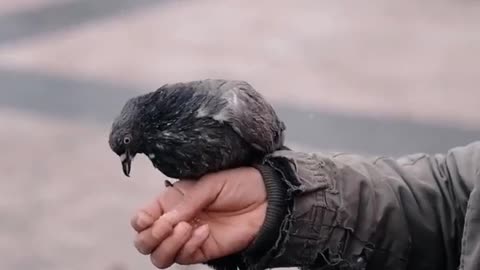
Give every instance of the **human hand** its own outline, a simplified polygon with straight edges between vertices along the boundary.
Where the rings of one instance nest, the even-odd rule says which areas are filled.
[[[198,180],[181,180],[165,190],[152,202],[137,213],[131,222],[132,226],[138,233],[135,240],[135,246],[140,253],[150,256],[152,263],[157,267],[163,269],[177,263],[186,265],[205,262],[232,254],[245,249],[255,237],[264,222],[267,204],[266,191],[261,175],[256,169],[248,167],[233,169],[207,175]]]

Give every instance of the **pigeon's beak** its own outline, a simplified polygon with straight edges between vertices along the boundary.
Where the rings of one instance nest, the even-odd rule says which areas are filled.
[[[133,161],[133,157],[128,151],[120,155],[121,162],[122,164],[122,168],[124,173],[128,178],[130,175],[131,167],[132,159]]]

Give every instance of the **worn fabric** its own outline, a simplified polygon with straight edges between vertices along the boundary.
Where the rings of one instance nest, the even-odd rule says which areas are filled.
[[[395,159],[387,157],[369,157],[346,153],[305,153],[287,150],[278,151],[264,159],[264,164],[278,172],[278,181],[283,181],[287,188],[286,200],[291,203],[277,233],[277,239],[263,258],[253,261],[246,260],[250,269],[297,266],[306,269],[430,270],[476,270],[480,269],[480,190],[480,141],[469,145],[452,149],[445,154],[414,154]]]

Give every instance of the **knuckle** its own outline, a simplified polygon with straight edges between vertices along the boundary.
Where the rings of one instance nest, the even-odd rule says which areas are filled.
[[[162,239],[173,231],[173,227],[170,223],[163,220],[157,220],[154,224],[152,230],[152,236],[153,238],[158,240]]]
[[[138,232],[150,226],[153,222],[153,217],[145,210],[138,210],[135,215],[132,217],[130,222],[132,227]]]
[[[146,227],[152,224],[154,220],[153,216],[152,215],[149,211],[145,210],[141,210],[143,211],[139,211],[137,215],[137,224],[143,227]]]
[[[135,238],[134,244],[135,248],[139,251],[138,252],[144,255],[147,255],[149,252],[149,250],[144,240],[143,240],[139,237],[138,236],[136,240]]]
[[[170,266],[171,265],[168,265],[164,259],[156,253],[155,253],[150,256],[151,263],[157,268],[160,269],[164,269]]]
[[[152,250],[156,244],[157,242],[153,237],[152,239],[151,233],[147,232],[142,233],[138,234],[135,240],[135,246],[139,252],[145,255],[146,255],[152,252]]]
[[[141,246],[136,246],[137,251],[141,254],[144,255],[148,255],[149,253],[147,249],[145,247]]]
[[[181,236],[183,237],[187,237],[186,236],[185,234],[192,230],[192,227],[188,222],[182,221],[180,222],[179,222],[177,226],[178,226],[178,231],[181,232]]]
[[[190,264],[190,262],[188,258],[190,257],[185,254],[186,253],[180,252],[177,256],[176,258],[176,262],[181,265],[186,265]]]
[[[138,232],[140,229],[137,222],[138,218],[138,214],[135,214],[135,215],[131,217],[130,222],[131,227]]]
[[[181,257],[177,257],[176,259],[176,263],[180,265],[188,265],[188,262],[186,262],[185,258]]]

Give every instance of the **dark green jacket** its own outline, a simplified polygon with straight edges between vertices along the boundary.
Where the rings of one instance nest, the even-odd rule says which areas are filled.
[[[368,157],[345,153],[304,153],[287,150],[277,152],[266,158],[264,164],[257,167],[263,174],[267,188],[269,204],[265,224],[255,242],[246,251],[211,263],[218,268],[223,268],[225,261],[229,262],[227,269],[234,267],[253,269],[261,269],[279,267],[301,267],[305,269],[429,270],[480,270],[480,141],[467,146],[455,148],[442,155],[415,154],[395,159],[384,157]]]

